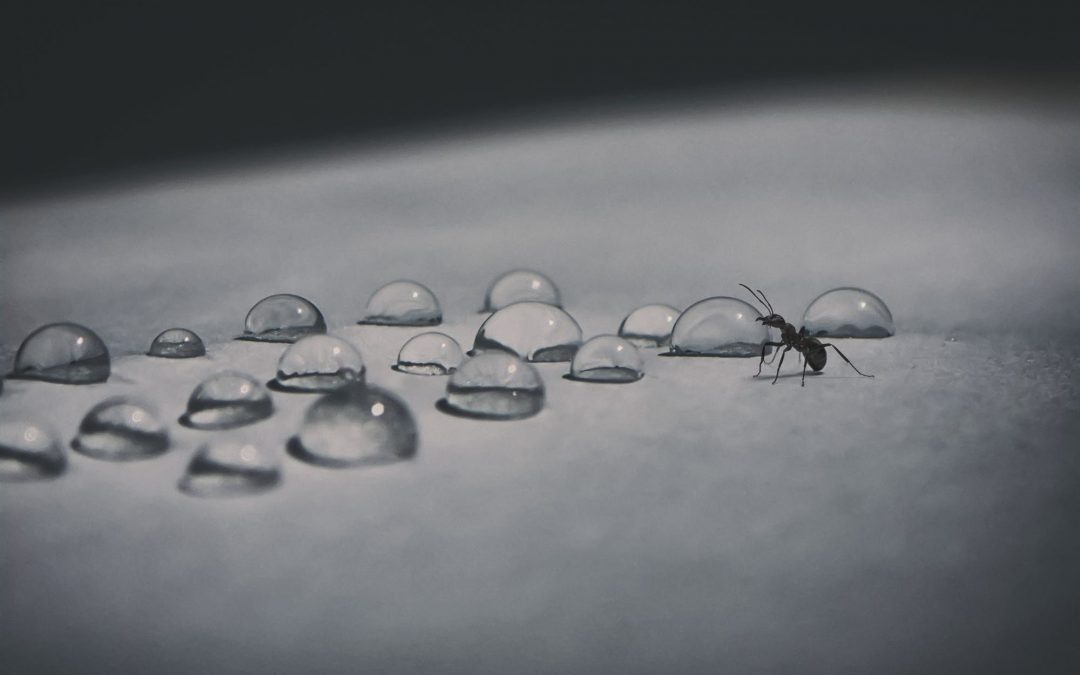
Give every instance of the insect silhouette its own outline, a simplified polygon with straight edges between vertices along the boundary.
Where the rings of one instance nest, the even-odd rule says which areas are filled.
[[[754,377],[759,377],[768,347],[784,347],[772,384],[776,384],[786,353],[793,349],[800,354],[803,360],[802,385],[804,387],[807,365],[815,372],[823,370],[827,361],[826,348],[832,347],[841,358],[859,374],[864,377],[875,377],[861,372],[834,344],[822,342],[816,338],[809,336],[804,326],[798,330],[781,316],[776,314],[762,290],[754,291],[749,286],[740,283],[769,313],[765,316],[760,316],[755,319],[767,326],[779,329],[781,333],[781,342],[766,341],[763,345],[758,372]]]

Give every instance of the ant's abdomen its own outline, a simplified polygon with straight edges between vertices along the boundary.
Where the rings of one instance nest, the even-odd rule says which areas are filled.
[[[807,364],[816,372],[820,371],[825,367],[827,360],[827,356],[825,348],[817,340],[812,341],[817,344],[812,344],[806,353]]]

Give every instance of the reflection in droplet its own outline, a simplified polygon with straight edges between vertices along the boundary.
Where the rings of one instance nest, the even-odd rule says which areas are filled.
[[[536,271],[520,269],[507,272],[496,279],[487,290],[484,305],[484,311],[496,311],[516,302],[539,302],[561,307],[561,297],[559,291],[551,279]]]
[[[384,464],[410,459],[416,454],[418,445],[418,431],[413,417],[408,407],[400,398],[380,387],[350,386],[325,395],[311,405],[306,413],[299,432],[290,443],[289,450],[294,457],[309,463],[331,467],[341,467]]]
[[[803,325],[811,336],[870,338],[883,338],[896,334],[892,314],[882,299],[867,290],[851,287],[841,287],[823,293],[810,303],[803,316]]]
[[[465,357],[459,344],[450,336],[437,332],[426,332],[413,337],[402,346],[395,369],[401,372],[420,375],[446,375],[454,371]]]
[[[184,475],[180,480],[178,486],[181,491],[194,496],[215,497],[257,494],[273,488],[281,482],[280,460],[277,453],[265,451],[255,444],[231,439],[215,439],[199,448],[193,456]]]
[[[570,378],[577,380],[610,383],[618,383],[635,382],[644,376],[643,361],[637,348],[628,340],[612,335],[601,335],[588,340],[576,353],[571,365]]]
[[[205,345],[198,335],[191,331],[183,328],[173,328],[161,332],[153,341],[148,352],[149,356],[178,359],[191,358],[205,355]]]
[[[265,387],[249,375],[234,371],[224,371],[210,376],[195,388],[188,401],[186,414],[180,418],[180,423],[189,427],[209,430],[230,428],[250,424],[270,416],[273,412],[273,403]]]
[[[158,420],[157,415],[149,405],[143,402],[123,397],[114,397],[97,404],[85,415],[80,425],[78,435],[72,442],[73,449],[85,455],[98,459],[114,461],[126,461],[152,458],[165,452],[169,444],[169,437],[166,429]]]
[[[245,332],[237,339],[271,342],[293,342],[306,335],[326,333],[326,325],[323,316],[316,306],[304,298],[291,294],[278,294],[262,299],[250,309],[245,320]]]
[[[376,291],[368,301],[365,316],[359,323],[365,324],[401,326],[430,326],[442,323],[442,311],[439,303],[433,292],[421,284],[411,281],[403,280],[389,283]]]
[[[503,352],[488,352],[467,360],[451,375],[447,385],[445,406],[457,414],[484,419],[518,419],[532,416],[541,411],[544,405],[545,391],[542,379],[536,369],[528,363],[511,354]]]
[[[481,326],[474,341],[474,350],[478,353],[491,350],[508,351],[530,361],[541,362],[570,361],[582,341],[582,329],[569,314],[556,306],[535,302],[522,302],[507,306],[491,315]]]
[[[324,335],[313,335],[302,338],[286,349],[280,358],[274,383],[280,390],[302,392],[328,392],[358,382],[364,382],[365,368],[362,356],[351,344],[340,338]]]
[[[72,323],[55,323],[43,326],[34,331],[23,341],[16,355],[14,369],[8,376],[14,379],[38,380],[68,384],[87,384],[107,381],[110,373],[110,356],[104,343],[93,331],[81,325]]]
[[[737,298],[723,296],[709,298],[695,303],[682,312],[676,322],[671,339],[671,355],[688,356],[706,356],[749,357],[762,355],[762,344],[768,340],[768,329],[761,323],[754,320],[761,315],[753,306]]]
[[[66,467],[66,455],[56,434],[47,427],[33,421],[4,419],[0,423],[0,481],[26,481],[50,478],[60,475]]]
[[[649,304],[636,309],[624,318],[618,330],[618,335],[630,341],[640,347],[656,347],[669,345],[672,331],[680,313],[677,309],[668,305],[660,304]]]

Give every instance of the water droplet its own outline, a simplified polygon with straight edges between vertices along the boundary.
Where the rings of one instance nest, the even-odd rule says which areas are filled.
[[[0,481],[25,481],[55,477],[63,472],[66,466],[66,455],[56,434],[43,425],[34,422],[22,420],[4,420],[0,425]]]
[[[426,332],[415,336],[406,342],[400,350],[394,370],[410,374],[439,376],[451,374],[460,364],[465,357],[459,343],[448,335],[437,332]]]
[[[418,434],[414,419],[407,405],[395,395],[379,387],[351,386],[325,395],[311,405],[305,415],[300,431],[289,443],[290,454],[305,462],[332,467],[387,464],[412,458],[417,452]]]
[[[232,428],[249,424],[268,417],[273,413],[273,403],[265,387],[249,375],[234,371],[224,371],[210,376],[196,387],[188,400],[187,411],[180,419],[180,423],[188,427],[207,430]]]
[[[612,335],[601,335],[588,340],[576,353],[571,365],[570,379],[595,382],[614,383],[634,382],[642,378],[644,374],[642,358],[637,348],[628,340]]]
[[[280,461],[277,454],[265,451],[251,443],[230,439],[216,439],[200,447],[193,456],[184,475],[177,485],[181,491],[194,496],[207,497],[232,496],[256,494],[273,488],[281,482]]]
[[[484,419],[518,419],[532,416],[541,411],[544,405],[545,391],[542,379],[536,369],[528,363],[511,354],[503,352],[488,352],[467,360],[451,375],[447,385],[446,397],[441,406],[444,411]]]
[[[692,305],[682,312],[676,322],[671,337],[671,355],[688,356],[711,356],[740,357],[761,356],[763,343],[768,340],[768,328],[754,320],[761,315],[754,307],[737,298],[721,296],[704,299]]]
[[[85,415],[80,425],[78,436],[72,441],[72,448],[85,455],[98,459],[114,461],[126,461],[152,458],[165,452],[169,444],[168,433],[150,406],[140,401],[122,397],[114,397],[97,404]]]
[[[206,354],[204,343],[196,333],[183,328],[171,328],[160,333],[153,341],[148,352],[149,356],[178,359],[198,357]]]
[[[672,331],[680,313],[676,308],[663,304],[651,304],[637,308],[624,318],[618,330],[618,335],[628,340],[638,347],[657,347],[669,345]]]
[[[390,283],[377,290],[369,299],[364,319],[357,323],[365,324],[402,326],[427,326],[440,324],[442,320],[442,310],[436,297],[428,288],[416,282],[405,280]]]
[[[310,301],[297,295],[287,294],[276,294],[261,300],[250,309],[245,320],[245,332],[237,339],[271,342],[293,342],[306,335],[326,333],[326,325],[322,314]]]
[[[361,354],[349,343],[337,337],[321,335],[303,337],[285,350],[279,361],[273,387],[284,391],[305,392],[328,392],[357,382],[364,383],[365,367]]]
[[[896,334],[893,318],[889,309],[879,297],[868,291],[852,287],[841,287],[823,293],[810,303],[803,316],[803,325],[811,336],[870,338],[883,338]]]
[[[521,269],[507,272],[496,279],[487,290],[483,311],[496,311],[516,302],[538,302],[561,307],[561,299],[559,291],[552,280],[539,272]]]
[[[86,327],[72,323],[53,323],[41,327],[34,331],[23,341],[16,355],[14,369],[8,376],[14,379],[38,380],[68,384],[86,384],[106,381],[110,373],[110,359],[108,351],[100,337]]]
[[[507,306],[495,312],[481,325],[474,342],[474,349],[477,353],[490,350],[508,351],[530,361],[545,362],[570,361],[582,341],[582,329],[569,314],[556,306],[535,302],[522,302]]]

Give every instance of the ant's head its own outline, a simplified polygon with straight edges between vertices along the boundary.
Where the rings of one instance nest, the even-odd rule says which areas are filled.
[[[783,317],[776,313],[770,303],[765,296],[764,292],[760,290],[755,291],[745,284],[739,284],[748,290],[757,302],[768,312],[766,315],[757,317],[754,321],[759,321],[768,326],[781,329],[787,324]]]
[[[786,324],[786,320],[780,315],[775,313],[771,313],[765,316],[760,316],[755,319],[755,321],[759,321],[768,326],[782,329]]]

